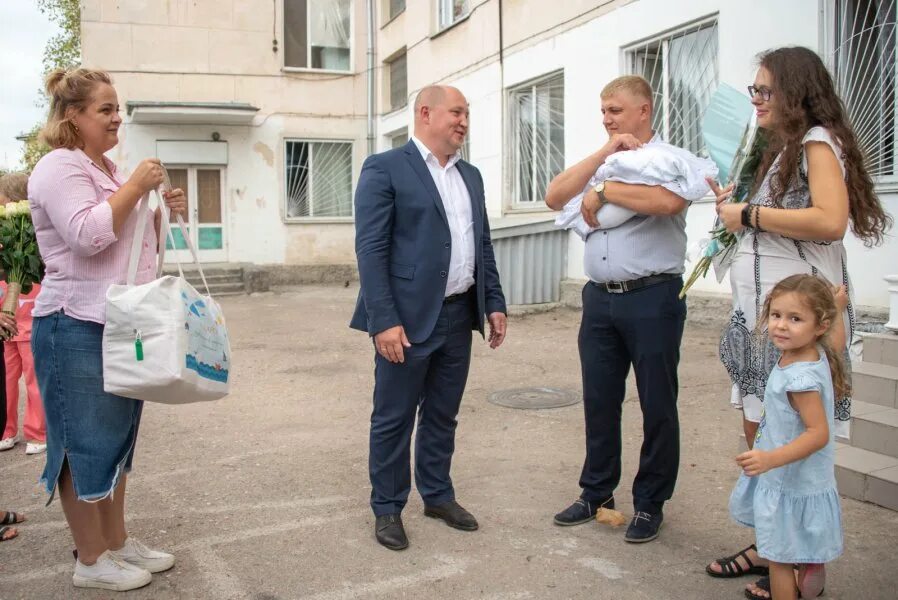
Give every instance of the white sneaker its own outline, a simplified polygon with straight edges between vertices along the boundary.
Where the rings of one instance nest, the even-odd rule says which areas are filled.
[[[0,440],[0,451],[4,451],[9,450],[13,448],[17,442],[17,436],[6,438]]]
[[[99,557],[94,565],[86,566],[77,559],[73,579],[74,587],[89,588],[96,588],[117,591],[125,591],[140,588],[150,583],[152,579],[150,572],[142,568],[127,563],[116,558],[111,551],[107,550]]]
[[[25,455],[33,455],[40,454],[46,451],[47,447],[47,443],[33,442],[28,442],[26,445]]]
[[[110,553],[120,560],[125,561],[132,565],[145,569],[151,573],[156,573],[168,570],[174,566],[175,560],[174,556],[171,554],[150,549],[145,545],[132,537],[128,537],[125,542],[122,548],[115,550],[110,550]]]

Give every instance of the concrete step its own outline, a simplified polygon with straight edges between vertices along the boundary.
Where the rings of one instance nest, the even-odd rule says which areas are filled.
[[[892,408],[898,408],[898,367],[867,361],[867,346],[865,340],[864,349],[864,361],[852,363],[852,397],[864,402],[886,406]]]
[[[894,367],[898,367],[898,335],[889,333],[884,334],[863,334],[863,358],[864,362],[876,363]]]
[[[213,297],[217,297],[225,295],[230,295],[245,294],[245,287],[242,281],[234,283],[215,283],[209,282],[209,292]],[[203,292],[202,284],[196,290]]]
[[[877,453],[898,458],[898,409],[891,408],[875,404],[853,400],[852,405],[851,434],[851,442],[853,446]]]
[[[860,448],[837,443],[835,455],[835,474],[840,494],[847,497],[876,504],[898,512],[898,458],[877,453]]]

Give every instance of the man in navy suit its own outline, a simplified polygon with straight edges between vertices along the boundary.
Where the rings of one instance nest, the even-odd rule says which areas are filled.
[[[467,379],[471,355],[472,329],[483,334],[485,315],[490,327],[489,345],[495,349],[503,342],[506,330],[506,306],[497,271],[485,207],[483,181],[478,169],[461,159],[460,150],[468,130],[468,102],[459,90],[444,85],[424,87],[415,101],[414,137],[403,147],[370,156],[363,165],[355,196],[356,249],[361,288],[351,327],[368,332],[375,345],[375,382],[370,437],[369,464],[376,539],[386,547],[397,551],[409,546],[400,515],[410,491],[410,439],[417,417],[415,481],[425,505],[425,515],[442,519],[451,527],[471,531],[479,528],[476,519],[456,502],[450,474],[458,412]]]

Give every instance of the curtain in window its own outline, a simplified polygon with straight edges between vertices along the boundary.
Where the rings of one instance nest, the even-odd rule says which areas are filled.
[[[310,22],[309,41],[313,68],[340,70],[350,70],[350,22],[351,0],[308,0]]]
[[[443,28],[451,25],[466,15],[470,12],[470,7],[469,0],[439,0],[440,4],[440,27]]]

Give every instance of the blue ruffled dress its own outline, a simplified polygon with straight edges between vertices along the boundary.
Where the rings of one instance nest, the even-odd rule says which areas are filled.
[[[816,391],[820,393],[829,422],[830,440],[825,447],[806,458],[753,477],[741,475],[731,495],[729,508],[732,517],[741,524],[755,529],[758,553],[763,558],[780,563],[826,563],[840,556],[843,550],[840,501],[834,474],[834,395],[829,365],[823,349],[818,349],[821,358],[813,362],[797,362],[785,367],[775,366],[769,376],[764,397],[764,409],[754,447],[763,450],[771,450],[789,443],[806,430],[798,412],[793,409],[788,401],[787,392]]]

